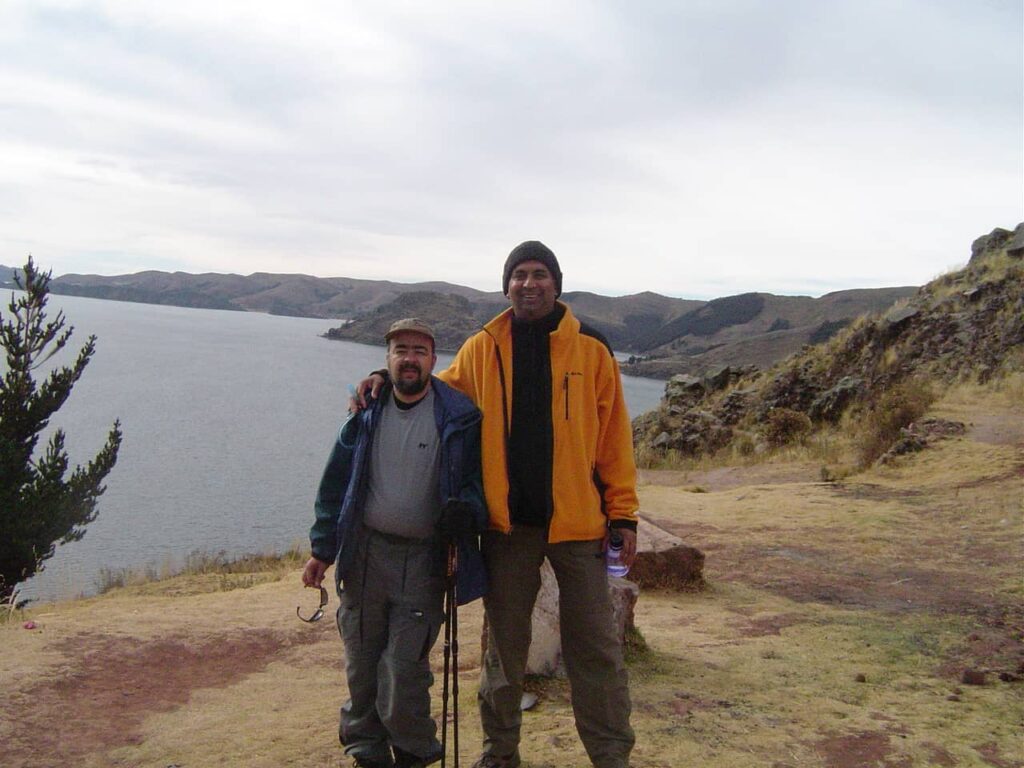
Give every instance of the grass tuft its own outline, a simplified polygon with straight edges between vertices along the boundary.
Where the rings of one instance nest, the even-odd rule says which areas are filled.
[[[863,468],[869,467],[876,461],[900,438],[902,430],[924,415],[935,399],[932,389],[925,383],[918,380],[908,380],[885,392],[863,417],[857,439],[859,464]]]
[[[180,577],[217,577],[202,580],[212,591],[226,591],[253,586],[281,575],[302,565],[306,559],[305,551],[301,544],[295,544],[283,553],[254,553],[230,556],[224,549],[214,553],[202,550],[193,551],[186,556],[182,565],[177,567],[168,560],[158,566],[153,564],[137,567],[113,568],[102,567],[96,581],[97,590],[101,594],[120,588],[137,587]]]

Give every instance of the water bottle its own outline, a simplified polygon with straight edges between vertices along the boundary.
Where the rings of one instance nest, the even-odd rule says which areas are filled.
[[[629,568],[621,560],[622,555],[623,539],[614,529],[610,532],[606,554],[606,567],[609,575],[615,577],[624,577],[628,572]]]

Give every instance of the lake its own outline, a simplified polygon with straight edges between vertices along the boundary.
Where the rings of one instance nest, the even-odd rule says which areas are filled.
[[[190,552],[228,553],[279,552],[297,543],[307,547],[314,495],[327,455],[347,408],[347,385],[384,366],[384,348],[324,339],[320,335],[338,321],[150,305],[50,295],[50,318],[61,308],[76,331],[60,362],[68,362],[92,333],[98,337],[96,354],[65,404],[51,422],[65,430],[72,463],[85,463],[100,449],[115,418],[121,418],[124,437],[117,463],[107,480],[107,491],[99,500],[99,517],[88,526],[84,539],[59,548],[40,573],[22,585],[21,597],[45,601],[94,594],[100,569],[176,565]],[[625,396],[632,417],[656,406],[664,392],[664,382],[623,376]],[[450,355],[439,355],[437,371],[450,363]]]

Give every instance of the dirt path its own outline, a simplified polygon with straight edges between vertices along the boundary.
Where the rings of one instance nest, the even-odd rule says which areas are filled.
[[[638,472],[641,485],[699,488],[706,491],[714,492],[747,486],[766,485],[776,485],[792,483],[815,482],[820,478],[820,464],[807,463],[762,464],[743,467],[722,467],[705,470],[684,471],[643,469]]]
[[[197,637],[183,633],[173,637],[143,641],[136,638],[83,634],[54,643],[53,648],[66,662],[54,675],[6,695],[0,705],[0,720],[8,724],[4,729],[3,763],[8,766],[77,765],[90,754],[141,742],[140,725],[153,713],[172,710],[187,703],[194,689],[225,687],[261,669],[293,644],[314,642],[318,636],[299,632],[285,634],[269,630],[255,630]]]

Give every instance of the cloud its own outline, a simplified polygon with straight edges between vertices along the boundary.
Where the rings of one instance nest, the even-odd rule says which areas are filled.
[[[199,271],[272,271],[404,280],[441,279],[493,290],[504,254],[522,239],[541,238],[557,250],[571,288],[618,294],[646,290],[705,298],[751,290],[817,293],[842,288],[921,283],[966,257],[970,240],[995,226],[1013,226],[1021,217],[1021,8],[1011,3],[749,2],[540,3],[348,4],[305,2],[32,2],[15,0],[0,7],[0,39],[10,62],[0,77],[0,260],[15,263],[29,250],[57,271],[129,272],[157,266]]]

